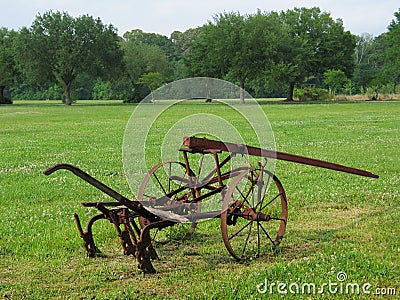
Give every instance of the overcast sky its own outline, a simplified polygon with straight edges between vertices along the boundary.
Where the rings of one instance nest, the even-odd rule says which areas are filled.
[[[365,32],[377,36],[387,31],[387,27],[394,18],[394,13],[399,10],[400,4],[398,0],[265,0],[141,0],[12,0],[0,0],[0,27],[12,28],[17,30],[24,26],[30,26],[38,13],[43,13],[49,10],[57,11],[65,11],[75,17],[85,14],[100,18],[106,24],[112,24],[117,28],[120,35],[130,30],[139,28],[146,32],[154,32],[169,36],[175,30],[184,31],[190,28],[201,26],[218,13],[227,12],[254,13],[259,9],[263,11],[278,11],[290,9],[297,7],[309,7],[318,6],[323,11],[329,12],[334,19],[341,18],[344,23],[345,29],[359,35]]]

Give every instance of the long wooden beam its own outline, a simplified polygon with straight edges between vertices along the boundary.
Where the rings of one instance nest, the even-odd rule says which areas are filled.
[[[184,140],[183,145],[200,152],[202,151],[211,149],[241,154],[246,154],[255,156],[271,158],[319,167],[368,177],[379,178],[379,176],[370,172],[364,170],[353,168],[338,164],[316,159],[302,156],[255,147],[242,144],[238,144],[194,137],[185,137]]]

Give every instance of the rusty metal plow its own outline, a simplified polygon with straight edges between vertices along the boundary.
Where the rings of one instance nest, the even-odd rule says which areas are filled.
[[[145,272],[155,273],[152,261],[158,257],[153,244],[154,235],[150,231],[156,231],[184,222],[191,223],[190,233],[194,231],[197,224],[202,219],[219,218],[223,241],[229,253],[237,260],[252,259],[258,257],[264,252],[273,249],[281,243],[286,229],[288,214],[287,199],[283,186],[277,177],[265,168],[265,164],[259,163],[255,166],[246,165],[234,168],[230,163],[237,154],[284,160],[304,164],[375,178],[379,176],[366,171],[328,162],[291,154],[253,147],[241,144],[234,144],[194,137],[184,138],[182,149],[183,162],[163,162],[153,167],[144,178],[140,187],[137,200],[130,200],[78,168],[68,164],[58,164],[46,170],[44,174],[49,175],[60,169],[66,169],[114,199],[114,202],[83,202],[83,206],[96,208],[101,212],[92,217],[84,230],[77,214],[74,215],[77,227],[88,256],[93,257],[100,253],[93,239],[92,226],[98,220],[104,219],[112,223],[116,230],[125,255],[134,255],[138,263],[138,267]],[[192,170],[189,155],[210,155],[214,161],[214,167],[208,174],[201,176]],[[219,208],[204,210],[207,200],[214,197],[222,201]],[[159,192],[154,192],[154,184]]]

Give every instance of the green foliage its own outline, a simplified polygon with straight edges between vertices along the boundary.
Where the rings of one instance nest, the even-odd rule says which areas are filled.
[[[27,84],[22,84],[20,85],[16,85],[12,90],[13,97],[20,100],[59,100],[63,99],[63,89],[59,85],[55,84],[48,84],[40,87]]]
[[[124,39],[121,43],[121,46],[124,52],[123,62],[124,62],[126,77],[124,79],[131,83],[131,87],[132,93],[129,97],[125,99],[129,102],[140,102],[148,93],[148,87],[141,82],[141,78],[146,74],[153,73],[157,73],[162,78],[161,81],[164,82],[168,81],[171,77],[171,67],[172,63],[169,59],[168,55],[173,55],[165,49],[166,45],[165,39],[160,35],[143,33],[141,30],[134,30],[124,34]]]
[[[9,98],[4,95],[4,91],[6,87],[14,83],[17,79],[18,73],[16,63],[14,57],[14,51],[13,46],[14,40],[17,34],[15,31],[11,30],[1,27],[0,30],[0,103],[11,104],[12,102]]]
[[[100,76],[107,76],[119,69],[121,65],[122,53],[119,47],[119,40],[115,28],[110,25],[103,25],[100,19],[95,19],[87,15],[74,18],[66,13],[50,11],[37,16],[30,28],[21,29],[16,45],[17,49],[16,54],[26,76],[32,82],[40,84],[51,82],[60,82],[65,86],[66,104],[71,104],[71,86],[78,75],[85,73]]]
[[[357,85],[360,91],[365,89],[370,86],[374,86],[383,84],[383,81],[387,80],[385,75],[385,58],[384,54],[387,47],[387,34],[383,34],[371,40],[365,36],[364,38],[360,37],[359,39],[368,39],[362,43],[366,44],[362,46],[358,46],[358,48],[362,47],[366,49],[362,50],[358,50],[359,54],[356,57],[357,61],[357,65],[353,76],[353,80]]]
[[[348,79],[343,71],[339,70],[332,70],[330,69],[324,72],[324,83],[328,86],[332,94],[335,95],[338,90],[343,87],[346,82],[348,82]]]
[[[285,35],[276,13],[261,13],[259,10],[256,14],[252,15],[243,16],[237,13],[226,13],[215,16],[214,21],[202,27],[200,34],[194,43],[189,57],[186,61],[192,74],[198,76],[207,76],[223,78],[234,82],[238,82],[241,88],[245,88],[245,83],[248,79],[250,82],[260,76],[264,77],[266,71],[273,62],[275,57],[284,50],[287,44],[282,41]],[[242,103],[245,100],[241,98]]]
[[[289,84],[288,99],[292,99],[293,90],[295,83],[302,83],[311,76],[321,76],[327,69],[341,69],[348,77],[352,74],[354,66],[353,54],[355,46],[355,38],[350,32],[345,31],[341,20],[334,21],[329,13],[322,13],[318,7],[308,8],[296,8],[279,14],[275,12],[263,13],[259,11],[255,14],[243,16],[237,13],[227,13],[216,16],[213,21],[203,27],[199,36],[194,42],[188,63],[189,68],[194,75],[207,76],[215,76],[238,82],[244,88],[246,79],[255,84],[259,76],[266,81],[272,80],[281,84]]]
[[[341,19],[333,20],[329,13],[320,11],[318,7],[311,8],[297,8],[281,13],[281,17],[288,28],[290,34],[294,42],[288,46],[298,48],[296,55],[286,55],[280,63],[297,71],[288,73],[293,75],[290,80],[292,85],[303,82],[308,77],[322,75],[327,69],[338,69],[343,71],[347,76],[351,76],[354,68],[354,59],[355,37],[348,31],[344,30],[343,23]],[[291,100],[290,89],[287,100]]]
[[[62,99],[62,95],[63,93],[62,88],[60,88],[57,84],[53,84],[55,85],[50,86],[44,94],[44,98],[48,100],[57,100]]]
[[[141,83],[141,77],[149,73],[158,73],[162,75],[162,83],[193,76],[207,76],[228,80],[239,85],[257,97],[283,97],[287,95],[287,100],[292,100],[294,87],[308,86],[324,87],[323,74],[329,70],[341,70],[353,82],[329,83],[332,92],[340,91],[350,95],[373,87],[381,93],[395,93],[400,83],[399,41],[400,11],[395,13],[395,18],[388,27],[388,32],[376,37],[366,33],[358,37],[344,30],[342,19],[333,20],[330,13],[321,11],[318,7],[302,7],[280,12],[260,12],[244,15],[232,12],[225,12],[214,16],[213,20],[202,26],[183,31],[174,31],[169,38],[160,34],[143,32],[139,29],[128,31],[121,37],[117,37],[117,30],[111,25],[104,25],[100,19],[85,15],[75,18],[64,12],[48,12],[37,15],[31,26],[15,32],[4,28],[0,28],[0,93],[6,90],[13,99],[47,99],[60,98],[58,89],[63,87],[66,99],[85,99],[114,97],[129,102],[139,102],[150,92],[149,87]],[[58,86],[56,90],[47,89]]]
[[[92,99],[95,100],[107,100],[114,99],[113,96],[113,91],[112,91],[110,82],[105,82],[99,79],[98,79],[93,87],[92,95]]]
[[[242,49],[245,37],[243,34],[245,20],[244,17],[237,13],[225,13],[214,17],[214,22],[210,22],[202,27],[201,31],[192,47],[191,59],[187,61],[192,73],[199,76],[224,77],[230,72],[232,73],[240,69],[239,65],[244,59],[244,54],[242,57]],[[235,80],[239,79],[236,76]],[[237,74],[233,74],[235,77]]]
[[[362,36],[357,36],[356,39],[356,46],[355,50],[356,60],[357,64],[361,64],[366,58],[367,56],[371,54],[371,48],[374,42],[374,38],[372,34],[366,33],[364,33],[360,35]]]
[[[110,99],[117,99],[126,101],[131,99],[134,94],[134,88],[132,88],[132,84],[128,81],[123,78],[123,77],[118,80],[112,82],[113,97]]]
[[[396,84],[400,83],[400,23],[400,8],[399,11],[394,13],[395,19],[391,23],[388,28],[389,30],[387,34],[387,46],[385,50],[385,60],[386,64],[385,64],[388,75],[393,81]]]
[[[146,33],[139,29],[135,29],[124,33],[123,38],[126,42],[133,44],[137,46],[148,45],[155,46],[160,49],[167,58],[174,58],[175,52],[173,41],[167,37],[159,34],[153,33]]]
[[[174,57],[178,60],[185,59],[190,53],[194,42],[198,37],[201,32],[203,27],[198,27],[194,28],[190,28],[183,32],[178,31],[174,31],[171,35],[170,38],[174,46],[174,50],[175,52]]]
[[[295,89],[294,93],[295,97],[299,99],[301,101],[312,101],[323,100],[327,100],[331,99],[331,96],[328,90],[320,88],[310,87],[306,87],[308,88],[299,89]]]
[[[347,80],[347,81],[344,85],[343,90],[346,95],[354,95],[356,92],[356,87],[355,83],[351,80]]]
[[[139,83],[144,85],[148,87],[150,90],[152,92],[162,85],[162,84],[164,81],[163,75],[157,72],[151,72],[144,74],[140,77],[139,82]]]

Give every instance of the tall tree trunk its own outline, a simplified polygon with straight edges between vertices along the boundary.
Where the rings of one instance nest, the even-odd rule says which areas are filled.
[[[240,79],[240,103],[243,104],[245,103],[244,94],[245,96],[244,89],[244,79]]]
[[[0,85],[0,104],[12,104],[12,100],[5,97],[4,95],[4,91],[6,87],[5,85]]]
[[[287,98],[286,100],[289,101],[293,101],[293,96],[294,92],[295,82],[290,82],[288,91]]]
[[[72,82],[68,82],[67,84],[66,82],[65,94],[66,98],[65,99],[65,103],[66,105],[70,105],[72,104],[71,95],[71,86]]]

